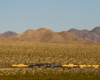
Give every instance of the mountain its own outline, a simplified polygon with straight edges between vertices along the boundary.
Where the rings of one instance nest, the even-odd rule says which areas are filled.
[[[94,29],[89,32],[95,33],[99,35],[100,35],[100,27],[95,27]]]
[[[9,40],[10,38],[10,40],[21,41],[35,41],[35,39],[38,43],[38,39],[39,39],[36,34],[36,31],[32,29],[30,29],[21,34],[14,36],[13,36],[7,39]]]
[[[66,31],[63,31],[58,33],[59,34],[67,41],[69,42],[67,43],[73,43],[78,44],[76,43],[81,44],[93,44],[97,43],[93,41],[88,39],[85,40],[85,39],[75,36],[72,34]]]
[[[66,41],[60,36],[60,35],[55,32],[51,31],[53,30],[42,28],[41,28],[36,31],[40,38],[40,42],[47,42],[54,43],[58,43],[62,42],[62,43]]]
[[[8,39],[12,40],[23,41],[39,42],[52,42],[50,43],[55,42],[53,43],[59,42],[57,43],[61,42],[65,42],[65,41],[60,35],[55,32],[51,31],[53,30],[43,28],[39,28],[41,29],[35,30],[30,29],[19,35],[14,36]]]
[[[30,29],[21,34],[13,36],[7,39],[9,40],[20,41],[25,41],[38,42],[42,42],[46,43],[44,42],[49,43],[74,43],[77,44],[75,43],[86,44],[92,44],[96,43],[96,42],[89,40],[86,39],[86,40],[82,38],[80,38],[66,31],[60,32],[56,33],[58,32],[53,32],[52,30],[43,28],[41,28],[37,30]]]
[[[0,35],[6,37],[4,38],[8,38],[12,36],[18,35],[18,34],[12,31],[8,31],[2,34],[0,34]]]
[[[88,33],[89,33],[89,31],[85,29],[86,30],[78,30],[73,28],[68,31],[69,32],[79,37],[81,37]]]
[[[100,27],[97,27],[93,29],[94,30],[89,31],[85,29],[86,30],[81,30],[73,29],[73,28],[67,31],[69,32],[76,36],[80,37],[81,38],[92,40],[96,42],[99,42],[100,44]]]

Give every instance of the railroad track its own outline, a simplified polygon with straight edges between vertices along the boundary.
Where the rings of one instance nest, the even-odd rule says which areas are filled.
[[[100,68],[45,68],[48,69],[100,69]],[[44,68],[0,68],[1,69],[46,69]]]

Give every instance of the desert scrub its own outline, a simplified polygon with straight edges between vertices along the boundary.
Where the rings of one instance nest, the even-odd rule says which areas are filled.
[[[32,79],[37,80],[81,80],[79,79],[84,80],[88,80],[86,79],[93,80],[97,80],[98,79],[99,80],[100,78],[100,70],[98,69],[93,69],[95,70],[91,69],[91,70],[86,69],[88,70],[84,69],[77,69],[71,70],[73,69],[68,70],[70,69],[65,70],[61,69],[62,70],[54,69],[45,69],[47,70],[43,69],[45,70],[41,69],[43,70],[35,69],[27,69],[29,70],[25,69],[15,69],[11,70],[0,70],[0,79],[3,80],[3,79],[6,80],[10,79],[11,80],[19,80],[17,79],[24,80],[29,80],[27,79],[32,80]]]
[[[80,73],[88,75],[88,74],[99,75],[100,75],[100,69],[63,69],[65,70],[61,69],[56,69],[58,68],[54,69],[50,68],[52,69],[25,69],[21,68],[23,69],[3,69],[1,70],[0,68],[0,75],[7,75],[5,76],[14,75],[47,75],[51,74],[51,73],[55,75],[62,74],[71,73],[72,75],[70,76],[76,75],[74,74],[79,74],[82,75]]]
[[[11,67],[12,64],[16,64],[25,63],[29,64],[34,63],[55,63],[66,64],[70,63],[75,64],[73,63],[82,64],[100,64],[100,45],[89,45],[69,44],[53,43],[40,43],[24,42],[19,42],[15,41],[11,42],[5,41],[7,42],[0,42],[0,67]]]

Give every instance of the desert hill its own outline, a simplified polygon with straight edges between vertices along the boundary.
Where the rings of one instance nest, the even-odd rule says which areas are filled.
[[[95,42],[90,40],[86,40],[78,37],[66,31],[60,32],[56,33],[58,32],[53,32],[52,30],[43,28],[39,28],[41,29],[35,30],[30,29],[21,34],[13,36],[7,39],[9,40],[20,41],[25,41],[38,42],[42,42],[46,43],[44,42],[53,43],[72,43],[79,44],[77,43],[84,44],[93,44],[97,42]]]
[[[84,44],[93,44],[91,43],[95,44],[95,42],[91,40],[87,39],[86,40],[82,38],[75,36],[72,34],[66,31],[63,31],[58,33],[59,34],[67,41],[69,42],[67,43],[75,43],[78,44],[76,43],[81,44],[83,43]]]
[[[81,30],[73,29],[73,28],[67,31],[69,32],[76,36],[80,37],[81,38],[93,40],[93,41],[98,42],[100,43],[100,27],[98,27],[94,28],[94,29],[90,31],[86,30]]]
[[[73,28],[67,31],[75,35],[76,36],[81,37],[88,33],[89,33],[89,31],[85,29],[86,30],[78,30]]]
[[[3,37],[8,38],[12,36],[18,35],[18,34],[12,31],[7,31],[7,32],[0,34],[0,36],[5,36]]]
[[[60,35],[55,32],[54,32],[51,30],[43,28],[39,28],[41,29],[35,30],[30,29],[19,35],[18,35],[8,38],[10,40],[25,41],[39,42],[59,42],[57,43],[62,42],[66,41],[60,36]]]
[[[32,29],[30,29],[21,34],[14,36],[13,36],[7,39],[9,40],[22,41],[37,41],[37,43],[39,39],[36,34],[36,31]]]
[[[95,33],[99,35],[100,35],[100,27],[95,27],[94,29],[89,32]]]
[[[55,32],[51,31],[53,30],[42,28],[41,28],[37,30],[36,31],[40,38],[40,42],[49,42],[60,43],[61,42],[62,43],[66,41],[60,36],[60,35]]]

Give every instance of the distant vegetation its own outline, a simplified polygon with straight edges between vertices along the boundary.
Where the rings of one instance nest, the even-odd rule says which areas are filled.
[[[73,65],[74,63],[81,64],[100,64],[100,45],[90,45],[74,44],[70,44],[52,43],[41,43],[23,42],[20,41],[20,42],[15,41],[11,42],[5,41],[1,41],[0,44],[0,67],[11,67],[12,64],[27,63],[27,64],[36,63],[53,63],[68,64],[72,63]],[[98,69],[85,69],[87,70],[81,69],[80,70],[74,69],[63,69],[59,70],[55,69],[44,69],[40,70],[38,69],[26,70],[22,69],[16,70],[13,69],[9,70],[0,69],[0,75],[2,75],[2,77],[0,77],[1,80],[5,78],[9,79],[8,78],[4,76],[7,76],[8,74],[10,80],[11,80],[11,77],[15,78],[15,80],[20,78],[24,80],[27,78],[31,80],[32,78],[34,79],[37,78],[38,80],[40,76],[41,79],[52,80],[57,78],[59,80],[68,80],[66,79],[73,80],[84,80],[88,79],[95,80],[100,79],[97,77],[100,77],[100,70]],[[25,77],[21,77],[22,75]],[[20,74],[20,77],[17,77],[19,76]],[[38,79],[37,77],[38,75]],[[29,77],[30,76],[32,77]],[[36,77],[33,77],[34,76]]]

